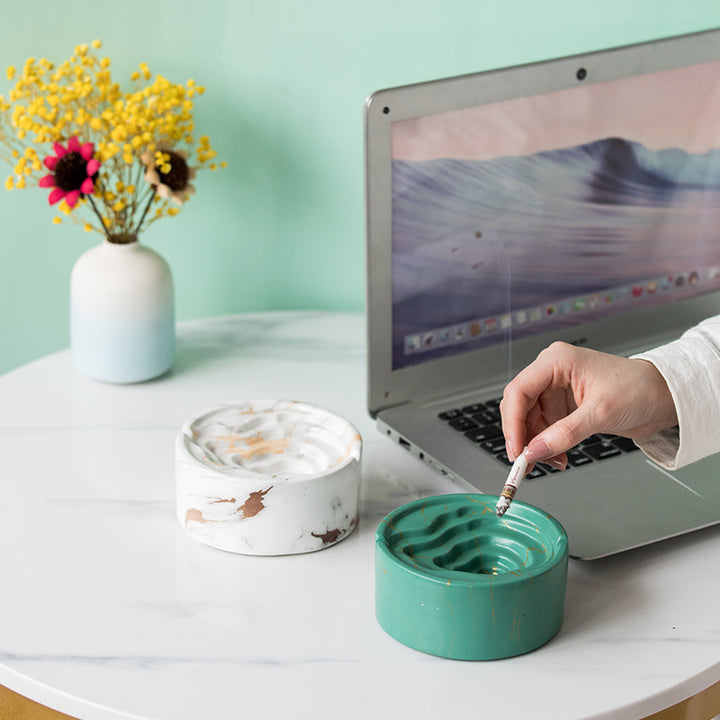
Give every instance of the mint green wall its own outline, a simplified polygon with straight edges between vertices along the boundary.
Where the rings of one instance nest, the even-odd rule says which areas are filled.
[[[198,129],[210,137],[229,169],[200,175],[197,194],[178,217],[155,224],[142,239],[168,259],[175,277],[178,319],[253,310],[295,308],[362,309],[364,302],[363,100],[370,92],[384,87],[537,60],[720,26],[720,0],[384,0],[174,0],[79,1],[19,0],[4,3],[0,33],[0,94],[10,89],[3,70],[10,64],[21,66],[28,56],[64,60],[76,44],[101,39],[117,80],[124,80],[141,60],[173,81],[183,83],[191,76],[208,89],[195,106]],[[45,190],[4,191],[0,182],[0,372],[68,345],[68,279],[74,260],[99,237],[74,226],[52,226]]]

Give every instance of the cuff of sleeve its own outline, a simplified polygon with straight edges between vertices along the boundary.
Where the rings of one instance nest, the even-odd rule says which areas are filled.
[[[717,334],[718,319],[714,318],[688,331],[680,339],[650,351],[633,356],[653,363],[664,378],[673,397],[678,417],[678,427],[660,432],[635,442],[647,456],[666,469],[675,470],[685,466],[717,451],[717,429],[720,425],[720,404],[718,400],[717,380],[713,378],[713,369],[718,367],[720,360],[717,348],[709,334]]]
[[[634,440],[635,444],[652,460],[662,467],[672,470],[677,468],[677,460],[680,443],[679,427],[676,427],[656,433],[646,438],[638,439]]]

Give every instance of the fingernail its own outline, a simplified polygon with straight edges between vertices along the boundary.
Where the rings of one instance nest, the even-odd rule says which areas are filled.
[[[560,456],[557,456],[544,460],[542,462],[558,470],[563,471],[567,468],[567,460]]]
[[[541,439],[536,439],[531,442],[525,450],[525,456],[529,463],[540,461],[544,461],[551,453],[546,443]]]

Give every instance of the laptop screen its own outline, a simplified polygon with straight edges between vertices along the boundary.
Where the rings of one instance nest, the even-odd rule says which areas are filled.
[[[720,64],[716,61],[623,79],[591,84],[433,115],[399,120],[391,124],[392,178],[392,366],[397,369],[531,335],[718,290],[720,281]]]

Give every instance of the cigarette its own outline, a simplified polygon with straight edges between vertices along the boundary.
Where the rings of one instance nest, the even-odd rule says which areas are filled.
[[[528,462],[525,453],[526,447],[521,454],[515,460],[510,470],[496,507],[496,515],[501,518],[508,509],[516,494],[519,486],[527,470]]]

